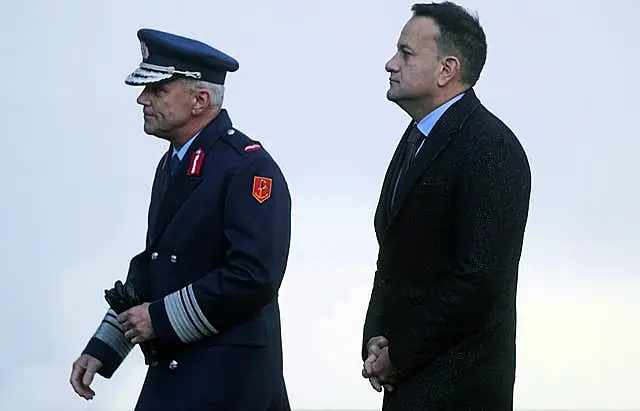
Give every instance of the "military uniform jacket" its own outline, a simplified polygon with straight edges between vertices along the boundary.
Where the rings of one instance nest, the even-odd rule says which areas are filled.
[[[367,358],[366,343],[372,336],[386,336],[389,341],[389,358],[398,371],[396,390],[384,395],[383,410],[472,410],[503,411],[512,409],[515,366],[516,289],[518,268],[529,204],[530,172],[526,156],[515,135],[480,103],[473,90],[469,88],[464,96],[446,111],[434,126],[397,189],[397,196],[392,208],[389,199],[409,131],[405,133],[392,160],[384,182],[375,218],[375,228],[379,244],[377,267],[363,333],[362,358]]]
[[[157,349],[159,362],[149,368],[136,410],[240,410],[244,411],[289,410],[282,370],[280,319],[277,297],[286,267],[289,249],[291,201],[286,181],[276,163],[260,144],[233,128],[226,110],[222,111],[194,140],[171,180],[166,166],[171,149],[161,159],[156,170],[148,216],[146,249],[131,260],[127,281],[133,282],[136,290],[150,305],[149,311],[156,337],[152,340]],[[113,313],[110,309],[84,351],[105,363],[99,374],[109,379],[133,347],[123,336]]]

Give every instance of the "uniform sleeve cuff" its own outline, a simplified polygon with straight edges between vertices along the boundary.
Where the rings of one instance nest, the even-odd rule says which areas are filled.
[[[107,379],[111,378],[123,360],[121,356],[107,344],[97,338],[92,337],[82,353],[89,355],[101,361],[103,365],[99,371],[98,369],[98,374]]]
[[[193,286],[190,285],[166,296],[161,300],[156,301],[149,305],[149,311],[156,338],[161,342],[170,344],[183,343],[190,343],[218,333],[217,329],[211,325],[198,304],[193,290]]]

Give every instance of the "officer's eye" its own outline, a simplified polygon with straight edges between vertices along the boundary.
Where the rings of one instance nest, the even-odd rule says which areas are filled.
[[[164,85],[152,84],[153,85],[149,85],[148,88],[149,92],[155,95],[159,95],[165,92],[166,91],[166,87]]]

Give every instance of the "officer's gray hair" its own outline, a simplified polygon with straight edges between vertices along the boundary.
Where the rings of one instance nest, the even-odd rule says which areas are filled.
[[[224,85],[216,84],[200,80],[184,79],[184,83],[185,87],[188,91],[195,91],[204,88],[210,92],[211,104],[211,108],[221,108],[224,98],[224,92],[225,90]]]

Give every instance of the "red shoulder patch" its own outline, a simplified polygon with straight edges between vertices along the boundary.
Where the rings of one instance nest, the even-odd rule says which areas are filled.
[[[254,176],[253,182],[253,186],[252,195],[259,203],[263,203],[265,201],[270,198],[271,194],[272,186],[272,179],[270,178],[258,176]]]
[[[248,152],[257,151],[261,149],[262,147],[258,144],[251,144],[244,147],[244,152]]]

